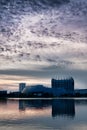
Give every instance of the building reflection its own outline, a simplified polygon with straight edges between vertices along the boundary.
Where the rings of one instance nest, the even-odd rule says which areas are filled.
[[[74,99],[55,99],[49,100],[37,99],[33,99],[31,100],[19,100],[19,110],[22,110],[23,111],[27,109],[27,108],[34,109],[45,109],[49,107],[53,108],[52,109],[52,117],[61,116],[74,117],[75,115],[75,104]]]
[[[29,108],[34,109],[32,108],[37,109],[43,109],[47,107],[50,107],[52,103],[52,100],[43,100],[39,99],[41,100],[35,99],[31,99],[33,100],[19,100],[19,110],[26,110],[24,109]]]
[[[7,99],[0,99],[0,106],[8,104],[7,103]]]
[[[73,99],[60,99],[58,100],[54,99],[52,103],[52,117],[55,117],[59,115],[60,116],[69,116],[74,117],[75,115],[75,104]]]

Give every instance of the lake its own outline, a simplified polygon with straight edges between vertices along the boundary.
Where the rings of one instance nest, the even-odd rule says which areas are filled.
[[[87,128],[87,99],[83,98],[85,99],[10,99],[0,100],[0,130],[39,130],[86,130]]]

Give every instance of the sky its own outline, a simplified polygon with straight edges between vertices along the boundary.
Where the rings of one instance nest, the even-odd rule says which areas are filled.
[[[87,31],[87,0],[25,0],[0,0],[0,88],[3,89],[14,90],[18,90],[18,84],[21,82],[26,82],[28,85],[33,84],[43,84],[50,87],[51,78],[58,78],[73,77],[75,81],[75,88],[87,88]]]

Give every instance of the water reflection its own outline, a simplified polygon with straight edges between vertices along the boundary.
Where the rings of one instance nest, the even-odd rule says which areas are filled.
[[[6,105],[7,103],[7,99],[0,99],[0,107],[2,105]]]
[[[2,117],[5,116],[6,118],[6,114],[8,115],[10,114],[17,115],[19,119],[20,115],[20,112],[22,115],[24,111],[25,115],[28,114],[27,116],[30,116],[30,114],[33,118],[32,111],[34,115],[35,117],[35,115],[39,117],[41,113],[41,116],[45,114],[46,113],[48,113],[48,117],[50,114],[53,118],[61,116],[62,117],[69,117],[74,118],[75,116],[75,107],[76,109],[79,105],[80,107],[83,106],[87,106],[87,99],[34,99],[22,100],[7,99],[3,100],[0,100],[0,110]]]
[[[69,116],[74,117],[75,115],[75,104],[73,99],[69,100],[70,99],[62,99],[56,100],[57,99],[53,100],[52,105],[52,116],[55,117],[58,115],[63,116]]]
[[[67,116],[74,117],[75,115],[75,106],[74,99],[59,99],[45,100],[41,99],[43,100],[39,99],[41,100],[36,99],[32,100],[34,99],[30,100],[19,100],[19,110],[23,110],[21,111],[28,109],[26,108],[37,109],[43,109],[41,110],[48,108],[46,107],[51,107],[52,109],[52,117],[61,116]]]
[[[32,99],[24,100],[12,99],[9,99],[5,100],[0,100],[0,130],[16,130],[18,127],[18,130],[30,129],[31,130],[43,130],[41,129],[47,130],[51,130],[55,129],[55,130],[59,129],[64,130],[78,130],[87,129],[87,115],[86,117],[87,109],[87,99],[48,99],[50,100],[42,99]]]
[[[87,99],[85,97],[84,99],[80,99],[79,101],[79,99],[75,99],[75,104],[78,105],[87,105]]]
[[[19,100],[19,110],[25,110],[26,108],[37,109],[45,109],[49,107],[51,107],[52,103],[52,100],[45,100],[41,99],[43,100],[39,99],[41,100],[35,99],[31,99],[33,100]]]

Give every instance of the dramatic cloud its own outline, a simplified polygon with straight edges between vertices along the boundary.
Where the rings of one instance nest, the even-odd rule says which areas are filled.
[[[26,1],[22,0],[14,0],[16,1],[10,0],[1,0],[0,3],[0,70],[2,70],[4,74],[6,70],[9,70],[8,74],[9,74],[11,69],[19,70],[20,68],[20,73],[26,73],[28,69],[30,74],[30,71],[32,76],[32,70],[36,71],[34,76],[40,75],[39,74],[39,70],[43,72],[44,73],[44,72],[42,68],[47,68],[55,66],[59,68],[64,68],[72,70],[72,69],[76,70],[87,71],[87,1],[85,0],[29,0],[31,1],[27,0]],[[57,73],[60,71],[57,68]],[[26,68],[26,71],[24,72],[21,70],[25,70]],[[44,75],[44,77],[48,74]],[[11,73],[13,76],[12,72]]]

